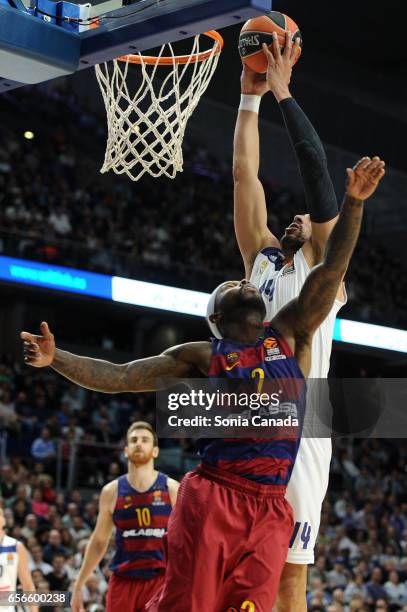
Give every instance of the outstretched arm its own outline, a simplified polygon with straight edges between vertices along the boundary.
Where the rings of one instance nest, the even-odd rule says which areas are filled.
[[[269,90],[263,76],[255,73],[244,65],[241,79],[242,101],[241,106],[248,108],[254,103],[253,110],[239,110],[235,131],[234,142],[233,174],[234,178],[234,220],[236,237],[245,267],[245,275],[249,279],[255,258],[260,250],[267,246],[280,246],[277,239],[267,227],[267,213],[265,196],[263,187],[258,177],[259,167],[259,143],[258,112],[255,108],[255,104],[260,102],[261,96]]]
[[[41,326],[42,336],[34,335],[28,332],[22,332],[21,337],[24,341],[24,358],[26,363],[35,367],[42,367],[49,366],[73,382],[88,389],[108,393],[152,391],[157,389],[157,379],[169,377],[176,378],[187,377],[197,368],[204,372],[209,362],[210,351],[208,342],[198,342],[185,344],[170,348],[160,355],[135,361],[125,364],[115,364],[102,360],[79,356],[56,348],[54,336],[49,329],[47,323],[43,322]]]
[[[326,155],[321,140],[308,118],[298,104],[292,97],[289,88],[292,66],[298,53],[298,39],[293,45],[291,33],[287,33],[286,37],[285,52],[281,53],[277,38],[273,38],[273,45],[271,51],[265,46],[264,51],[268,60],[268,68],[267,76],[268,84],[278,103],[295,153],[302,178],[306,201],[312,224],[312,241],[306,243],[306,254],[309,264],[314,265],[322,260],[327,241],[338,217],[338,206],[335,191],[328,171]],[[294,51],[289,53],[290,48]]]
[[[338,220],[329,239],[323,263],[313,268],[305,282],[298,298],[292,301],[278,313],[272,324],[284,334],[292,345],[303,372],[307,375],[310,367],[310,346],[313,334],[328,315],[333,305],[340,284],[346,272],[360,232],[363,210],[363,202],[374,193],[381,179],[384,175],[384,162],[378,159],[363,158],[356,165],[353,170],[347,168],[348,180],[346,194]]]

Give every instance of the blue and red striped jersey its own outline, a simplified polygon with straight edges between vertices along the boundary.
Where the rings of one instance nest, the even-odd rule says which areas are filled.
[[[133,488],[129,483],[126,474],[118,478],[118,494],[113,516],[113,520],[116,527],[116,551],[109,567],[116,575],[140,579],[150,579],[165,570],[165,559],[163,541],[163,537],[167,530],[168,521],[172,509],[166,474],[159,473],[155,482],[148,491],[141,493]]]
[[[209,372],[209,378],[219,378],[240,379],[248,381],[262,381],[267,386],[267,379],[277,379],[285,382],[283,385],[285,397],[281,398],[282,402],[291,402],[299,416],[300,426],[290,435],[284,435],[267,438],[200,439],[198,443],[200,455],[203,463],[254,481],[260,484],[286,486],[290,478],[298,450],[305,407],[306,387],[304,377],[294,356],[285,339],[268,324],[265,324],[265,333],[254,345],[247,345],[224,339],[220,340],[212,339],[212,355]]]

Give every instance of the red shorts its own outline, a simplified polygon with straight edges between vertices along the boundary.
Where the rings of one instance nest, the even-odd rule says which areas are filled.
[[[134,578],[121,577],[113,573],[109,580],[106,602],[106,612],[144,612],[146,603],[151,599],[164,583],[164,573],[160,573],[157,577],[146,580]]]
[[[150,612],[240,612],[271,612],[278,590],[280,576],[286,559],[293,528],[292,508],[284,497],[286,487],[274,487],[263,485],[205,465],[187,474],[181,483],[176,504],[170,517],[166,542],[167,566],[164,585],[146,608]]]

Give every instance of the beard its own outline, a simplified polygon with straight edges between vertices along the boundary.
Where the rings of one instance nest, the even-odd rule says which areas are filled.
[[[282,250],[286,252],[295,253],[305,244],[305,240],[300,237],[293,235],[288,234],[284,234],[281,239],[280,242]]]
[[[252,315],[258,315],[262,321],[265,319],[266,313],[266,307],[263,299],[259,293],[251,293],[246,295],[244,291],[240,291],[232,303],[225,303],[223,306],[223,310],[224,320],[228,322],[228,324],[233,323],[240,323],[248,319]]]
[[[127,460],[129,461],[134,465],[137,467],[145,465],[149,463],[153,458],[153,451],[151,451],[147,453],[143,451],[134,451],[133,453],[129,454],[128,453]]]

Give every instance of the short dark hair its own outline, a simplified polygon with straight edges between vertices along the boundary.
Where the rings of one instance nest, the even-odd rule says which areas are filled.
[[[154,446],[158,446],[158,438],[156,433],[151,424],[145,421],[137,421],[133,423],[132,423],[127,431],[126,436],[126,440],[128,443],[128,439],[131,432],[138,429],[145,429],[149,431],[152,435],[153,437],[153,442]]]

